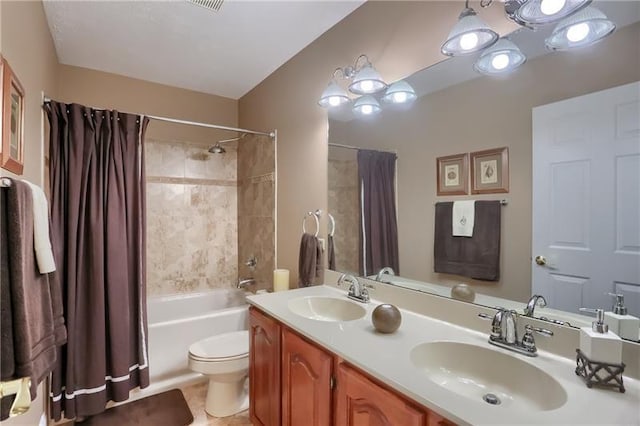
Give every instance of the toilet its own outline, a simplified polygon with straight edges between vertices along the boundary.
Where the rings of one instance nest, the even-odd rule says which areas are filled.
[[[189,348],[189,368],[208,377],[209,381],[205,409],[207,413],[215,417],[226,417],[248,409],[249,405],[249,400],[247,388],[245,384],[247,379],[249,367],[249,336],[247,330],[220,334],[204,339],[192,344]]]

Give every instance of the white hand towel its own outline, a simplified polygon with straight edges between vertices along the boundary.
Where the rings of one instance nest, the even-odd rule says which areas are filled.
[[[457,201],[453,203],[452,216],[452,235],[457,236],[472,237],[473,233],[475,214],[475,200],[468,200],[464,201]]]
[[[41,274],[49,273],[56,270],[49,234],[49,216],[48,203],[45,195],[43,191],[40,187],[25,180],[22,181],[30,186],[33,201],[34,237],[34,246],[38,268]]]

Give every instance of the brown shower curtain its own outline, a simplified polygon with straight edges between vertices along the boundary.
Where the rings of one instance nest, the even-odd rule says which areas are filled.
[[[382,267],[390,267],[399,274],[398,238],[395,193],[395,175],[396,155],[392,153],[367,150],[358,150],[357,158],[360,187],[360,202],[361,216],[360,243],[361,275],[369,275],[376,274]]]
[[[52,375],[51,392],[51,416],[58,421],[64,411],[65,418],[84,417],[104,411],[107,401],[126,401],[132,388],[149,385],[147,342],[145,267],[145,184],[143,138],[149,120],[140,116],[104,110],[97,110],[75,104],[52,102],[45,106],[50,125],[50,186],[52,229],[56,262],[62,282],[65,318],[68,329],[68,343],[60,350],[58,365]]]

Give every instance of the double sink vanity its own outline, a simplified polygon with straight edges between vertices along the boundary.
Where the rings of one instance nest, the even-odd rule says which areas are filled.
[[[640,424],[640,358],[635,346],[628,346],[624,355],[628,367],[624,377],[625,393],[605,389],[587,388],[582,379],[575,374],[575,348],[577,344],[577,330],[528,318],[518,317],[517,326],[523,336],[525,327],[545,327],[547,337],[536,337],[537,353],[530,357],[489,343],[493,325],[478,316],[494,318],[495,310],[377,282],[360,279],[371,296],[368,302],[353,301],[347,297],[348,286],[338,280],[339,274],[326,270],[325,285],[275,293],[250,296],[250,357],[251,419],[255,425],[273,425],[357,425],[542,424]],[[401,309],[402,324],[394,334],[383,334],[376,331],[371,322],[372,310],[381,303],[392,303]]]

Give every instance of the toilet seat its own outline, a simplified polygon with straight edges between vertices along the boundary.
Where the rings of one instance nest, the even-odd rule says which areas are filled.
[[[249,332],[246,330],[220,334],[200,340],[189,347],[189,357],[196,361],[209,362],[221,362],[235,360],[247,357],[249,350]]]

